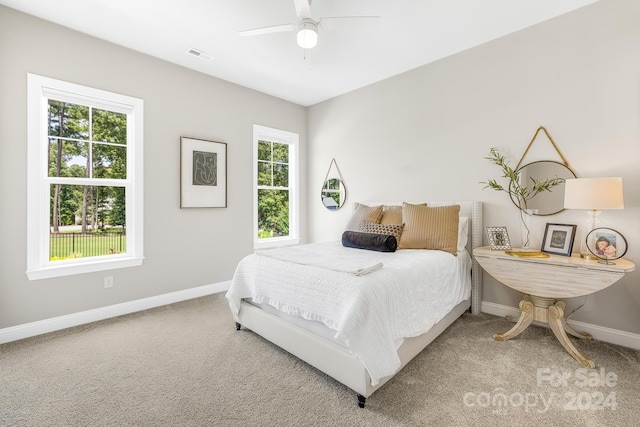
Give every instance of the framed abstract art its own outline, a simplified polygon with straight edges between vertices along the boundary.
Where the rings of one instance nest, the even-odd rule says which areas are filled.
[[[181,137],[180,157],[181,173],[180,208],[204,208],[226,207],[227,203],[227,170],[227,144],[223,143],[187,137]]]

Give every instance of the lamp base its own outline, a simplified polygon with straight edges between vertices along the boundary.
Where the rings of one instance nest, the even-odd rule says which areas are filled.
[[[595,210],[587,211],[588,217],[585,223],[583,236],[580,248],[580,254],[582,258],[589,260],[596,260],[600,259],[593,254],[589,248],[590,247],[594,248],[595,242],[595,238],[591,235],[591,242],[587,241],[588,236],[591,231],[599,226],[599,219],[600,211]]]

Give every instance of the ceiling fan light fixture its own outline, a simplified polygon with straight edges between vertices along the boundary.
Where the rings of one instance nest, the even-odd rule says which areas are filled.
[[[297,42],[299,46],[305,49],[310,49],[316,46],[318,40],[317,25],[312,22],[303,22],[299,27],[297,34]]]

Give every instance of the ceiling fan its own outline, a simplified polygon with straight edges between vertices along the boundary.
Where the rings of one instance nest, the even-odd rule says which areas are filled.
[[[240,31],[238,35],[245,36],[250,36],[284,32],[288,32],[297,31],[297,42],[299,46],[305,49],[309,49],[316,46],[318,39],[318,28],[327,29],[331,27],[333,23],[355,19],[377,20],[380,16],[355,16],[325,17],[321,18],[317,21],[313,19],[311,12],[311,0],[293,0],[297,16],[300,20],[296,23],[284,24]]]

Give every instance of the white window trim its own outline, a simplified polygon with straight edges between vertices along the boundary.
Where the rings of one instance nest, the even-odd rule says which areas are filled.
[[[253,129],[253,184],[254,194],[253,201],[254,205],[253,214],[253,225],[254,249],[259,249],[299,244],[300,240],[299,235],[299,135],[295,133],[254,124]],[[289,178],[290,182],[289,186],[290,190],[289,199],[289,236],[260,239],[258,237],[258,169],[257,165],[258,161],[258,140],[263,140],[286,144],[290,145]]]
[[[42,279],[137,266],[142,265],[143,258],[143,100],[28,73],[27,78],[28,115],[27,120],[28,127],[27,200],[27,275],[30,280]],[[122,254],[64,260],[53,262],[49,262],[49,193],[47,147],[47,98],[56,98],[56,94],[66,100],[99,106],[128,115],[127,129],[129,141],[134,141],[133,145],[127,144],[126,213],[127,235],[127,252]]]

